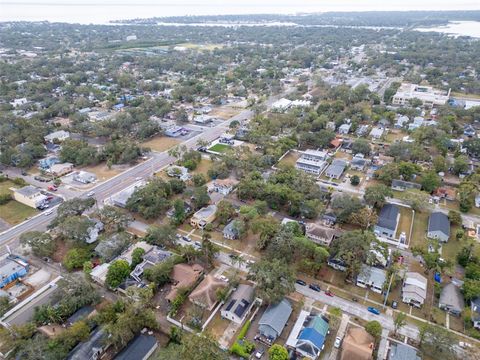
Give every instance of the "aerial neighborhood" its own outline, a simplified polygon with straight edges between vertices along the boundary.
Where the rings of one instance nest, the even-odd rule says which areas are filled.
[[[0,23],[0,359],[188,359],[359,360],[478,359],[480,344],[480,159],[480,43],[475,39],[414,30],[411,24],[443,25],[442,19],[463,19],[455,12],[438,12],[438,20],[426,20],[421,13],[400,12],[397,17],[386,14],[373,18],[368,13],[235,17],[161,18],[133,20],[107,26],[40,22]],[[232,22],[236,26],[217,26],[219,21]]]

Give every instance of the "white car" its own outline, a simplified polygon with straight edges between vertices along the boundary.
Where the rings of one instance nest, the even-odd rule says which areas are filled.
[[[135,180],[138,181],[142,180],[142,177],[136,177]]]
[[[472,347],[473,346],[469,343],[460,341],[459,344],[460,347],[464,349],[467,349]]]
[[[341,343],[342,339],[340,337],[336,337],[334,344],[335,349],[336,348],[340,348]]]
[[[52,214],[53,212],[53,210],[51,209],[44,212],[45,217],[46,216],[48,216]]]
[[[95,193],[94,191],[89,191],[91,192],[87,193],[87,197],[92,197],[96,194]]]

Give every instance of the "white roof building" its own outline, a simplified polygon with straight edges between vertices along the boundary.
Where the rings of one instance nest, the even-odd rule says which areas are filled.
[[[405,83],[402,84],[393,97],[392,102],[393,105],[408,105],[410,100],[415,99],[415,98],[421,100],[424,106],[431,107],[435,106],[445,105],[448,100],[450,96],[450,90],[447,92],[441,91],[429,86],[418,85],[414,84]]]

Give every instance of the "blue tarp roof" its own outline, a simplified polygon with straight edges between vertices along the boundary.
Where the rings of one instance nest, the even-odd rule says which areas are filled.
[[[321,349],[325,341],[325,337],[319,333],[313,328],[305,328],[301,333],[299,337],[300,340],[304,340],[309,341],[313,344],[318,348]]]

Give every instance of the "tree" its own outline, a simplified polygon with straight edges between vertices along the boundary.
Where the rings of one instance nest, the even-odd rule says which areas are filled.
[[[200,187],[196,187],[193,192],[192,199],[193,197],[193,203],[196,210],[197,210],[209,204],[210,200],[210,196],[208,195],[208,191],[205,185]]]
[[[171,225],[167,224],[165,225],[160,225],[150,226],[147,230],[147,234],[144,240],[151,244],[167,247],[174,247],[176,240],[176,228]]]
[[[268,351],[269,359],[270,360],[288,360],[288,352],[286,348],[278,344],[273,344]]]
[[[377,208],[382,208],[385,203],[387,197],[392,197],[393,195],[392,190],[384,184],[376,184],[378,185],[373,185],[366,188],[364,196],[366,203]]]
[[[342,223],[347,221],[352,213],[356,212],[363,207],[360,200],[356,197],[353,197],[347,194],[340,194],[342,195],[335,196],[332,201],[331,206],[336,216],[338,221]]]
[[[69,243],[78,246],[83,246],[90,237],[90,229],[96,224],[86,216],[72,216],[67,218],[66,218],[60,223],[58,225],[55,230]]]
[[[441,182],[441,178],[435,172],[431,171],[428,172],[422,175],[422,182],[421,180],[422,189],[428,193],[432,192],[440,186]]]
[[[57,217],[53,220],[49,226],[51,228],[55,227],[64,220],[70,217],[75,216],[79,216],[83,214],[87,210],[91,209],[95,203],[95,199],[89,197],[84,199],[76,198],[69,200],[65,201],[58,207],[57,212]]]
[[[199,335],[195,334],[183,334],[181,344],[175,357],[180,360],[228,360],[228,355],[219,348],[215,339],[214,339],[208,334]],[[173,358],[165,358],[160,355],[159,359],[165,360]]]
[[[370,153],[371,149],[370,144],[367,140],[363,139],[360,138],[360,139],[355,140],[353,144],[352,145],[352,153],[355,154],[361,153],[362,154],[366,156],[368,156]]]
[[[456,175],[467,172],[469,167],[469,162],[467,157],[463,155],[460,155],[454,159],[453,169],[453,173]]]
[[[365,207],[350,215],[350,222],[353,224],[359,225],[362,229],[366,229],[370,228],[373,224],[377,223],[378,217],[376,211],[371,208]]]
[[[432,163],[434,169],[436,173],[443,172],[445,172],[447,169],[447,164],[444,156],[439,155],[435,157],[434,156]]]
[[[256,282],[258,287],[258,295],[268,303],[277,303],[283,299],[288,294],[295,290],[294,285],[295,280],[293,271],[291,267],[281,259],[260,260],[250,266],[249,278]]]
[[[468,301],[480,296],[480,279],[467,279],[469,278],[465,279],[465,280],[462,288],[465,300],[467,300]]]
[[[206,180],[203,174],[194,174],[192,178],[193,185],[197,187],[202,186],[206,184]]]
[[[462,223],[462,218],[460,212],[454,210],[450,210],[448,213],[448,217],[453,225],[461,225]]]
[[[412,207],[413,210],[422,212],[426,210],[430,207],[429,201],[430,195],[422,191],[415,189],[410,189],[403,192],[400,196],[404,203]]]
[[[445,328],[427,323],[422,323],[419,328],[420,347],[423,352],[434,358],[449,360],[456,358],[454,347],[458,340],[456,340],[452,333]]]
[[[130,273],[130,268],[129,263],[125,260],[116,260],[111,263],[108,269],[105,282],[108,287],[112,288],[116,288],[127,278]]]
[[[137,247],[139,248],[135,248],[132,253],[132,259],[131,268],[133,269],[139,264],[143,261],[143,255],[145,254],[145,250],[143,248]]]
[[[32,231],[30,232],[22,233],[20,237],[20,242],[22,245],[26,245],[30,247],[32,254],[39,257],[50,257],[54,252],[56,247],[55,242],[49,233],[42,232],[38,231]]]
[[[181,257],[174,256],[149,268],[145,269],[144,274],[145,279],[149,281],[154,282],[158,287],[162,286],[170,281],[171,273],[174,265],[182,260]]]
[[[117,232],[125,230],[133,219],[131,215],[121,210],[116,207],[107,205],[102,208],[98,213],[99,220],[103,223],[106,231],[109,232]]]
[[[381,325],[378,321],[374,320],[373,321],[369,321],[365,326],[365,330],[377,340],[381,337],[382,330],[382,326]]]
[[[216,217],[220,223],[224,225],[228,223],[230,219],[234,217],[236,212],[234,207],[229,201],[225,200],[221,200],[221,201],[217,203]]]
[[[407,315],[405,313],[401,312],[398,312],[394,319],[394,333],[397,334],[398,330],[404,326],[406,325],[406,319]]]
[[[90,253],[87,249],[81,248],[72,248],[67,252],[63,261],[63,264],[68,271],[73,271],[71,270],[77,269],[83,266],[83,264],[89,260],[90,260]]]
[[[360,183],[360,177],[357,175],[353,175],[350,179],[350,181],[351,185],[356,186],[358,186]]]

